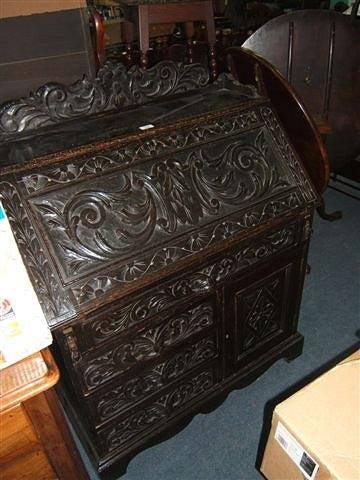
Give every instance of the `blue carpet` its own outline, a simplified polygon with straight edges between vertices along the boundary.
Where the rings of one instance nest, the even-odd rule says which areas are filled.
[[[171,439],[138,454],[130,463],[122,480],[257,480],[264,479],[255,466],[260,442],[264,437],[263,427],[264,413],[281,394],[286,394],[350,347],[354,347],[360,336],[360,247],[360,202],[328,189],[325,198],[328,211],[343,210],[343,219],[333,223],[323,221],[316,216],[309,258],[311,273],[306,279],[300,316],[299,330],[305,337],[304,353],[290,364],[280,360],[248,388],[232,392],[219,408],[207,415],[197,415],[185,429]],[[84,451],[79,447],[92,480],[98,479]]]

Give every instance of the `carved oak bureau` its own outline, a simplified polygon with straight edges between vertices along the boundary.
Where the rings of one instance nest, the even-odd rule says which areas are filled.
[[[146,72],[103,69],[94,83],[86,80],[67,88],[49,83],[33,96],[5,105],[0,110],[1,197],[24,261],[54,336],[53,350],[62,372],[61,395],[66,409],[99,472],[121,471],[136,453],[181,429],[195,414],[215,407],[231,390],[250,383],[280,357],[293,358],[301,352],[303,338],[296,330],[316,194],[269,101],[225,75],[208,85],[208,72],[199,65],[184,67],[166,62]]]

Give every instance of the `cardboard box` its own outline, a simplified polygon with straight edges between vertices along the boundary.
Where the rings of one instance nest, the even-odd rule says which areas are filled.
[[[86,8],[86,0],[0,0],[0,19],[19,16],[24,16],[36,14],[81,8]]]
[[[360,350],[354,354],[277,406],[274,411],[271,430],[265,451],[261,467],[261,471],[268,480],[302,480],[306,479],[327,480],[360,480]]]

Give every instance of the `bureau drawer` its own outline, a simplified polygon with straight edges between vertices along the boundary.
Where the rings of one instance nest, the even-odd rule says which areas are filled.
[[[96,312],[96,314],[89,317],[73,328],[73,332],[76,338],[78,348],[80,352],[86,352],[131,331],[141,328],[147,322],[160,315],[171,315],[186,308],[189,304],[201,300],[204,296],[208,296],[211,286],[209,279],[205,275],[188,273],[185,275],[162,283],[158,286],[147,290],[142,294],[134,295],[129,299],[117,302],[116,304]]]
[[[151,395],[157,394],[173,383],[178,381],[187,374],[206,362],[219,358],[219,344],[218,333],[215,329],[210,335],[182,346],[176,351],[164,355],[162,361],[157,361],[131,372],[120,377],[115,384],[101,389],[86,399],[86,403],[96,426],[100,425],[125,411],[133,408]]]
[[[195,271],[184,272],[181,276],[148,289],[140,294],[136,294],[100,310],[71,327],[71,334],[74,338],[78,352],[82,353],[98,347],[132,330],[141,328],[144,323],[159,315],[168,315],[167,312],[175,313],[184,309],[191,303],[198,301],[216,290],[218,284],[228,280],[230,276],[254,267],[285,251],[298,245],[307,234],[308,224],[301,219],[277,227],[265,233],[263,237],[245,241],[235,248],[226,251],[214,261],[206,262]]]
[[[191,405],[200,401],[206,396],[219,381],[218,368],[216,361],[205,366],[168,388],[157,397],[153,397],[140,405],[132,411],[115,420],[112,424],[95,434],[96,442],[101,456],[112,455],[119,453],[132,447],[139,442],[145,437],[151,437],[152,432],[156,433],[168,427],[170,421],[191,407]]]
[[[160,324],[158,317],[144,328],[129,335],[119,337],[110,344],[84,355],[76,365],[76,372],[84,393],[89,393],[129,370],[140,366],[151,360],[162,356],[162,354],[172,349],[190,337],[197,335],[202,337],[208,330],[213,328],[216,321],[215,298],[209,297],[203,302],[189,306],[186,310],[164,320],[160,316]]]

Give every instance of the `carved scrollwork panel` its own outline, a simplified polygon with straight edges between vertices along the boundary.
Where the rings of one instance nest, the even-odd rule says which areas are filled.
[[[116,449],[120,449],[133,441],[144,432],[159,426],[169,419],[185,406],[188,402],[197,397],[201,396],[215,384],[214,372],[210,369],[204,371],[179,385],[148,406],[139,409],[136,413],[129,415],[115,426],[100,433],[101,442],[105,447],[106,452],[110,452]]]
[[[134,376],[117,387],[111,390],[94,401],[94,406],[98,420],[103,421],[108,419],[124,410],[134,406],[138,402],[145,398],[149,395],[159,391],[167,386],[172,381],[176,380],[186,372],[205,361],[215,358],[217,354],[215,341],[211,338],[206,338],[194,344],[184,347],[181,352],[175,354],[170,358],[157,364],[153,367],[145,369],[139,376]]]
[[[96,78],[92,80],[85,77],[71,85],[67,86],[57,83],[48,83],[39,88],[36,93],[28,97],[8,102],[0,106],[0,135],[8,136],[69,120],[75,118],[125,106],[139,104],[161,96],[183,92],[193,89],[204,87],[209,81],[209,73],[206,66],[199,64],[186,65],[169,61],[164,61],[145,71],[137,66],[132,66],[128,71],[122,63],[107,62],[99,71]]]
[[[273,111],[270,107],[262,107],[260,110],[263,118],[283,157],[291,171],[296,183],[300,188],[299,189],[306,203],[314,202],[317,201],[317,197],[315,193],[314,188],[305,172],[304,168],[295,154],[288,141]]]
[[[142,252],[152,250],[150,263],[142,259],[127,265],[126,277],[135,279],[141,276],[155,265],[160,268],[182,257],[198,252],[207,246],[231,235],[250,224],[261,221],[247,213],[237,226],[226,227],[226,221],[208,230],[207,226],[216,220],[254,203],[257,199],[280,194],[290,188],[285,172],[274,160],[265,140],[265,132],[261,129],[231,143],[222,141],[177,153],[176,158],[145,162],[139,169],[123,170],[81,183],[81,189],[77,184],[65,186],[58,191],[53,191],[32,198],[28,201],[46,232],[60,266],[64,273],[64,282],[71,280],[77,275],[85,275],[97,269]],[[172,238],[188,235],[180,248],[170,246]],[[158,245],[170,242],[169,248],[159,250]],[[195,229],[201,228],[201,232],[189,233]]]
[[[155,327],[146,330],[132,340],[127,342],[123,342],[106,353],[98,356],[92,359],[88,359],[84,365],[82,374],[86,388],[91,390],[106,382],[110,379],[124,372],[133,366],[139,363],[158,356],[164,351],[193,334],[208,328],[214,323],[214,313],[212,303],[204,303],[188,310]]]
[[[163,285],[154,292],[149,292],[145,295],[128,303],[122,304],[113,311],[103,314],[98,318],[84,324],[84,330],[90,330],[94,343],[98,343],[141,322],[145,321],[152,316],[167,310],[172,309],[183,302],[185,298],[189,301],[196,296],[202,293],[208,293],[211,289],[211,278],[200,273],[197,273],[166,285]]]

